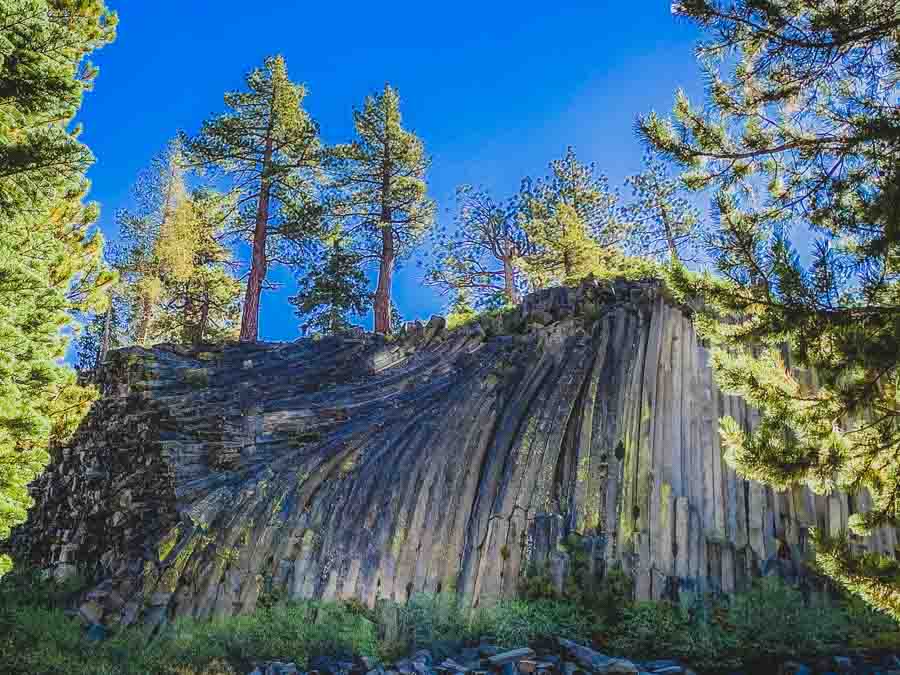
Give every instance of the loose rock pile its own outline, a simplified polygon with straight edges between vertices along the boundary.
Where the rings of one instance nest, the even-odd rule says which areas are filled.
[[[418,650],[412,656],[385,666],[368,657],[346,660],[319,657],[312,660],[308,671],[302,671],[293,663],[269,662],[258,666],[248,675],[591,675],[697,675],[692,669],[674,659],[635,661],[607,656],[587,647],[563,638],[558,638],[530,648],[505,650],[484,639],[479,646],[460,649],[451,657],[437,660],[429,650]],[[809,665],[793,661],[787,661],[777,666],[735,670],[709,671],[721,675],[827,675],[836,674],[867,675],[900,675],[900,657],[893,654],[871,654],[854,656],[835,656],[821,659]]]
[[[435,659],[429,650],[418,650],[409,658],[402,659],[384,667],[366,656],[351,662],[320,658],[312,660],[308,675],[552,675],[618,674],[659,673],[673,674],[693,672],[674,661],[657,661],[647,664],[656,670],[649,670],[625,659],[610,657],[566,639],[559,638],[556,642],[534,649],[528,647],[505,650],[484,640],[479,646],[461,649],[454,655],[441,660]],[[302,672],[292,663],[269,662],[258,667],[249,675],[298,675]]]

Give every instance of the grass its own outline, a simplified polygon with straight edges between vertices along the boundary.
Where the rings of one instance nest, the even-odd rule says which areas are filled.
[[[900,650],[900,633],[894,621],[851,599],[825,604],[809,604],[800,592],[771,579],[761,580],[750,592],[727,601],[701,597],[678,605],[663,603],[630,603],[623,595],[627,587],[620,575],[612,574],[578,597],[542,597],[544,585],[531,583],[532,597],[467,611],[453,595],[415,595],[399,612],[400,641],[389,645],[382,639],[375,613],[360,603],[286,602],[277,599],[250,615],[205,622],[178,620],[150,642],[140,628],[122,630],[100,643],[87,642],[83,625],[63,611],[77,599],[77,583],[57,584],[17,573],[0,580],[0,673],[119,675],[221,675],[248,672],[255,661],[294,661],[302,670],[315,655],[346,657],[363,654],[389,661],[426,647],[439,659],[486,636],[502,647],[518,647],[556,635],[592,644],[603,652],[637,659],[679,658],[701,672],[719,672],[723,669],[759,667],[788,659],[810,659],[860,648]],[[575,586],[567,584],[566,594],[575,594]]]

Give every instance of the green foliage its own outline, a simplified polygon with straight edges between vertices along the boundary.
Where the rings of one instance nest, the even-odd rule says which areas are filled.
[[[653,603],[645,602],[626,607],[621,621],[613,632],[603,642],[610,651],[634,658],[680,658],[698,668],[708,668],[713,672],[719,672],[720,668],[734,668],[744,664],[742,656],[755,660],[755,655],[751,653],[738,654],[738,641],[724,628],[682,607],[663,603]]]
[[[809,603],[796,588],[788,586],[776,578],[766,578],[758,581],[750,591],[720,600],[698,596],[693,602],[676,605],[665,603],[639,603],[625,607],[622,620],[603,638],[603,644],[611,651],[636,658],[681,658],[698,668],[718,672],[720,668],[761,667],[786,659],[806,659],[844,652],[849,648],[873,646],[873,636],[879,636],[881,645],[897,644],[900,637],[897,624],[888,617],[875,611],[853,598],[822,599],[817,603]]]
[[[62,439],[71,433],[89,406],[94,392],[77,385],[74,371],[62,363],[75,314],[103,309],[113,276],[102,264],[102,238],[93,228],[98,208],[82,203],[88,186],[84,174],[93,159],[88,149],[77,140],[78,130],[69,126],[96,72],[83,57],[113,39],[116,19],[100,0],[1,0],[0,5],[0,141],[0,541],[8,537],[12,528],[23,521],[32,502],[27,487],[49,461],[47,449],[51,439]],[[10,568],[9,558],[0,555],[0,576]]]
[[[333,235],[314,265],[299,279],[297,294],[288,300],[296,307],[296,314],[304,320],[301,326],[304,334],[317,335],[334,334],[352,327],[351,318],[358,317],[367,311],[371,303],[371,294],[368,289],[368,281],[361,267],[361,256],[346,247],[346,243],[339,233]]]
[[[525,178],[519,198],[520,210],[518,217],[528,243],[527,250],[519,263],[533,289],[552,285],[576,283],[590,273],[600,273],[613,259],[622,256],[618,246],[623,242],[627,226],[617,211],[618,194],[610,189],[606,175],[598,174],[594,164],[586,165],[578,161],[573,148],[569,147],[565,156],[550,163],[550,176],[534,181]]]
[[[241,285],[230,273],[230,267],[234,264],[230,253],[221,240],[226,234],[234,204],[232,199],[207,188],[189,191],[181,140],[175,140],[151,160],[149,167],[141,172],[132,190],[135,208],[117,213],[122,238],[112,263],[120,273],[121,282],[113,295],[113,304],[126,306],[125,341],[144,346],[163,341],[191,344],[222,341],[236,336]]]
[[[510,648],[525,645],[536,639],[560,636],[576,640],[585,640],[590,637],[592,622],[589,614],[573,604],[553,599],[521,600],[504,601],[482,608],[470,608],[464,600],[453,594],[415,594],[401,610],[401,630],[411,639],[406,651],[414,647],[431,649],[439,659],[447,656],[465,644],[489,635],[500,646]]]
[[[220,241],[227,210],[232,206],[228,198],[208,189],[200,189],[191,194],[181,206],[172,227],[161,230],[157,246],[161,258],[171,260],[180,258],[180,263],[163,269],[162,285],[158,315],[151,326],[152,333],[157,340],[178,342],[185,344],[213,343],[236,338],[240,311],[240,295],[243,285],[230,273],[234,263],[229,249]]]
[[[154,673],[178,675],[218,668],[225,673],[229,666],[240,672],[246,672],[254,660],[291,660],[303,668],[310,657],[317,655],[375,655],[378,649],[375,624],[354,607],[333,603],[306,602],[287,604],[259,610],[252,615],[212,621],[181,620],[167,627],[150,643],[140,628],[123,630],[100,644],[88,643],[79,620],[67,617],[62,610],[74,597],[72,583],[41,582],[34,575],[17,575],[0,583],[0,672],[37,672],[51,674],[139,674]]]
[[[75,342],[75,366],[79,373],[86,374],[92,373],[103,361],[108,351],[125,346],[127,342],[127,329],[128,309],[122,296],[111,292],[108,306],[104,312],[88,315]]]
[[[331,155],[331,169],[336,197],[333,206],[333,214],[340,219],[348,236],[365,253],[380,261],[378,289],[375,296],[375,331],[388,334],[391,330],[391,279],[396,262],[405,258],[417,245],[433,222],[434,204],[426,195],[425,174],[430,163],[421,140],[402,126],[399,94],[389,84],[381,92],[366,98],[362,110],[354,110],[354,125],[357,137],[353,142],[333,147]]]
[[[457,292],[446,318],[447,320],[447,328],[452,329],[469,323],[476,319],[478,315],[470,303],[469,294],[464,288]]]
[[[621,620],[623,610],[631,604],[633,596],[633,580],[617,565],[603,571],[597,566],[592,573],[590,555],[581,538],[573,534],[564,541],[563,547],[569,556],[568,571],[561,594],[557,593],[546,568],[531,566],[520,582],[520,596],[531,600],[546,599],[563,600],[577,607],[604,626],[614,626]]]
[[[78,132],[68,127],[81,105],[83,93],[91,88],[98,70],[83,58],[114,39],[117,16],[106,8],[103,0],[1,0],[0,5],[0,79],[0,178],[0,221],[20,220],[24,208],[40,205],[35,222],[45,219],[53,200],[79,186],[93,158],[88,148],[77,140]]]
[[[668,167],[658,156],[648,153],[644,158],[645,169],[640,173],[629,177],[625,180],[632,190],[632,200],[624,209],[623,217],[630,225],[628,235],[628,248],[633,254],[651,257],[658,260],[668,258],[674,263],[691,259],[698,240],[700,217],[698,211],[686,198],[683,184],[670,174]]]
[[[874,507],[850,525],[861,536],[878,525],[895,526],[900,515],[900,276],[900,190],[900,136],[897,132],[896,65],[898,22],[895,3],[884,0],[861,0],[846,3],[737,1],[732,3],[693,0],[674,7],[706,32],[698,53],[709,80],[707,105],[700,108],[678,92],[671,121],[653,113],[639,119],[639,130],[649,145],[684,168],[683,180],[694,189],[713,189],[717,228],[710,240],[710,254],[718,274],[692,275],[678,268],[670,272],[671,287],[701,310],[698,325],[714,348],[713,361],[719,382],[727,393],[739,395],[760,412],[760,423],[749,433],[727,418],[721,431],[728,460],[742,475],[780,487],[806,483],[817,491],[868,489]],[[900,618],[900,586],[893,575],[881,575],[872,560],[857,561],[854,554],[821,548],[819,566],[851,590]],[[796,250],[790,240],[812,242],[806,250]]]
[[[481,609],[475,615],[473,631],[478,636],[492,636],[500,646],[511,648],[521,646],[542,638],[562,637],[573,640],[585,641],[589,640],[596,626],[592,616],[581,607],[567,602],[546,599],[528,602],[520,600],[507,601]]]
[[[149,673],[185,675],[247,672],[251,662],[269,660],[293,661],[303,669],[315,655],[341,656],[362,655],[399,658],[418,648],[429,648],[439,659],[488,635],[500,647],[513,648],[555,636],[586,642],[593,640],[600,651],[635,658],[681,658],[702,671],[721,672],[723,668],[756,668],[761,673],[776,659],[808,659],[858,648],[896,647],[900,642],[898,624],[853,597],[809,604],[800,592],[772,578],[762,580],[748,593],[729,598],[697,597],[681,604],[620,602],[621,579],[610,580],[610,592],[621,614],[613,623],[605,623],[595,611],[567,600],[546,598],[512,600],[474,609],[456,594],[416,594],[400,610],[400,643],[390,644],[378,640],[379,629],[372,611],[361,603],[281,602],[259,607],[254,614],[210,621],[179,620],[168,626],[150,643],[141,628],[121,630],[100,644],[87,643],[79,620],[68,618],[63,610],[78,598],[79,580],[59,584],[26,572],[17,572],[0,582],[0,672],[22,672],[135,675]]]
[[[224,98],[229,111],[205,121],[199,135],[186,141],[187,154],[193,163],[227,179],[235,197],[233,220],[228,230],[252,243],[251,266],[241,326],[241,340],[257,340],[259,300],[270,262],[293,264],[307,254],[306,246],[317,238],[322,212],[318,193],[321,180],[320,169],[322,154],[317,125],[302,106],[307,89],[290,81],[284,57],[274,56],[266,59],[262,67],[253,70],[245,76],[246,90],[227,92]]]

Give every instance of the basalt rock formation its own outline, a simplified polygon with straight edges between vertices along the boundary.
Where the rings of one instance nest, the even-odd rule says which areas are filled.
[[[865,508],[865,497],[815,496],[803,488],[783,494],[741,479],[722,460],[716,421],[725,413],[750,426],[755,415],[740,400],[718,393],[689,315],[666,299],[656,282],[589,281],[576,288],[556,288],[530,295],[517,310],[450,331],[441,319],[407,325],[395,339],[360,333],[281,344],[239,344],[201,350],[164,345],[113,352],[99,377],[102,396],[68,447],[57,449],[53,463],[34,491],[38,503],[14,542],[39,565],[65,575],[77,566],[96,580],[89,610],[104,621],[159,623],[174,615],[204,617],[252,611],[263,591],[303,597],[405,600],[411,593],[451,591],[479,603],[514,595],[525,569],[543,566],[560,574],[567,562],[559,541],[578,532],[600,570],[618,562],[633,577],[638,598],[658,598],[690,589],[733,591],[774,564],[789,568],[804,557],[807,528],[842,529],[853,509]],[[858,543],[873,550],[894,552],[896,533],[886,528]]]

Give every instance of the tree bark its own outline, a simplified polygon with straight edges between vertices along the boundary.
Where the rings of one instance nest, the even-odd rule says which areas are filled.
[[[113,308],[112,307],[112,299],[110,299],[110,304],[106,311],[104,319],[104,325],[99,346],[96,363],[94,364],[93,374],[95,378],[106,357],[110,347],[111,337],[111,321]]]
[[[662,204],[661,208],[661,212],[667,244],[672,262],[676,263],[680,261],[669,220],[667,209]]]
[[[204,292],[204,297],[201,306],[201,310],[200,317],[197,329],[197,334],[196,339],[198,344],[203,342],[207,330],[209,318],[209,309],[210,303],[208,290]]]
[[[392,280],[395,258],[395,252],[392,221],[392,210],[390,205],[391,191],[391,162],[389,142],[385,141],[385,153],[382,165],[381,205],[381,225],[382,245],[378,281],[373,305],[374,313],[374,329],[376,333],[385,334],[391,334],[391,302]]]
[[[152,311],[152,302],[144,291],[141,300],[140,318],[136,340],[137,344],[141,346],[147,346],[146,342],[148,338]]]
[[[387,221],[383,221],[382,228],[382,249],[377,288],[374,300],[374,327],[376,333],[391,334],[391,290],[395,256],[392,225]]]
[[[515,282],[515,270],[514,270],[511,256],[507,256],[502,259],[504,274],[504,288],[507,302],[511,304],[518,304],[519,300]]]
[[[246,291],[241,324],[240,342],[254,342],[258,340],[259,306],[262,286],[267,270],[266,245],[268,230],[270,184],[267,174],[272,154],[272,138],[267,137],[263,158],[262,175],[257,210],[251,259],[251,267]]]

